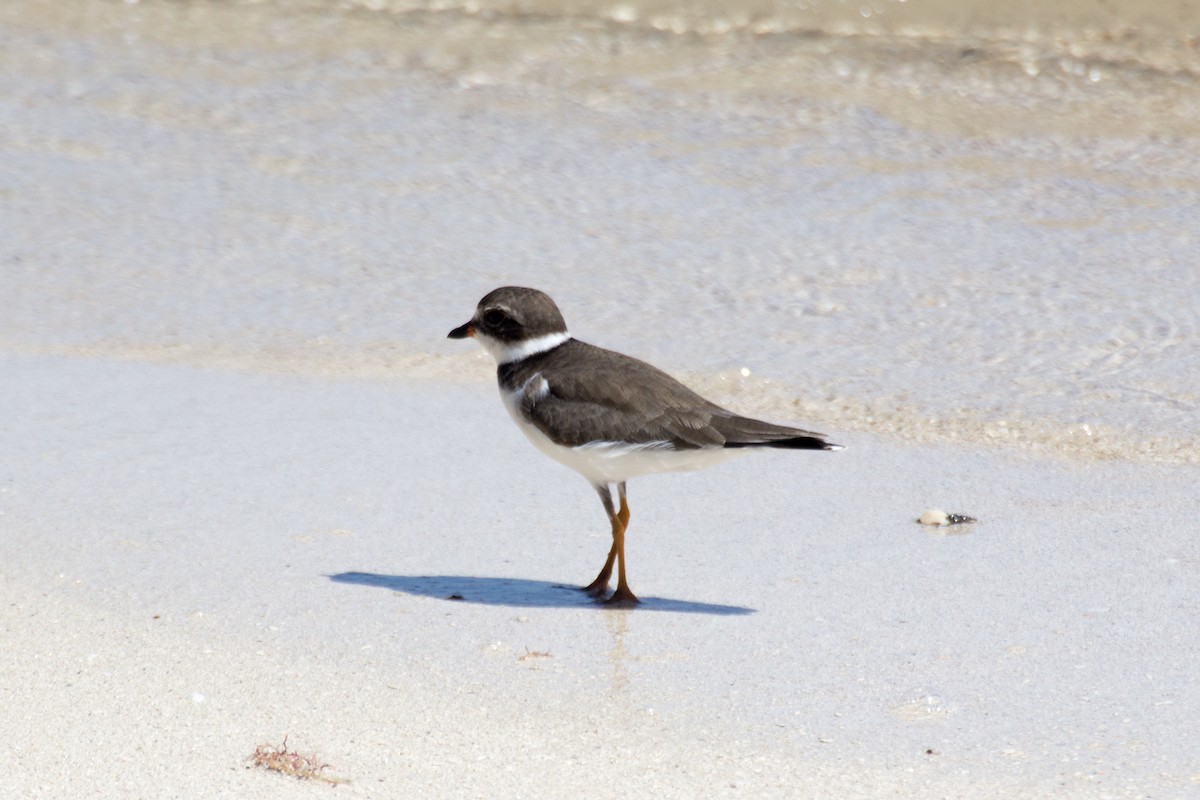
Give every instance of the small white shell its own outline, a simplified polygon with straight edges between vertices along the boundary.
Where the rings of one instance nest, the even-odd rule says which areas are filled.
[[[949,516],[945,511],[938,509],[928,509],[917,520],[920,524],[934,526],[949,526]]]
[[[940,509],[928,509],[918,518],[917,522],[921,524],[931,526],[946,527],[952,525],[970,524],[976,522],[976,519],[967,515],[959,513],[948,513]]]

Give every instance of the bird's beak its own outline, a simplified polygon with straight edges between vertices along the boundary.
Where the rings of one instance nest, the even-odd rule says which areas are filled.
[[[447,338],[454,339],[463,339],[469,337],[473,337],[475,333],[474,327],[472,323],[468,322],[450,331]]]

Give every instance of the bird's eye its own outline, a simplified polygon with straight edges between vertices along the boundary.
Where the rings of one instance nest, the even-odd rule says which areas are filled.
[[[503,311],[496,309],[490,309],[483,314],[483,321],[490,327],[495,327],[500,325],[507,319],[506,315]]]

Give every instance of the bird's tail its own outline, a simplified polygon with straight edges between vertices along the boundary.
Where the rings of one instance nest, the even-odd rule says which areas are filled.
[[[844,449],[841,445],[833,444],[826,441],[823,434],[730,414],[724,417],[715,417],[711,423],[725,439],[724,447],[729,448],[763,447],[787,449],[834,451]]]
[[[745,442],[727,441],[724,446],[725,448],[765,447],[787,449],[835,451],[845,449],[842,445],[830,443],[815,436],[798,436],[789,438],[770,441]]]

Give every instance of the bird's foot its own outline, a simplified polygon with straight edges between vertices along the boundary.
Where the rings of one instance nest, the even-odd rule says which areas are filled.
[[[614,594],[602,603],[609,608],[632,608],[639,604],[639,600],[628,587],[619,585]]]
[[[598,598],[607,594],[609,587],[610,573],[602,572],[593,582],[580,588],[583,592]]]
[[[610,585],[607,582],[601,583],[594,582],[586,586],[579,587],[579,590],[584,592],[592,597],[599,598],[607,594]]]

